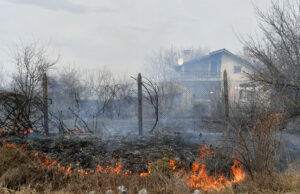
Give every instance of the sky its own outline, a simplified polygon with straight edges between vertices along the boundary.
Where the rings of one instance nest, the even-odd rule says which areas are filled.
[[[163,48],[178,47],[184,48],[199,47],[205,48],[211,51],[224,48],[236,53],[242,50],[243,46],[237,35],[244,37],[258,32],[258,22],[253,5],[263,10],[270,4],[271,0],[0,0],[0,64],[7,70],[13,67],[10,51],[19,40],[37,40],[46,44],[60,53],[60,60],[58,66],[73,65],[80,68],[91,69],[101,68],[105,66],[117,72],[123,72],[127,74],[134,74],[143,67],[146,58],[159,49]]]

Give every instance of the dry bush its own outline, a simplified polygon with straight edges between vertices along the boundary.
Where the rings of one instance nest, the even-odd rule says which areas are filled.
[[[280,146],[280,138],[279,133],[282,125],[285,119],[285,115],[282,113],[276,113],[269,110],[260,106],[252,106],[250,107],[241,109],[237,109],[233,112],[234,116],[231,118],[230,123],[228,127],[229,131],[225,139],[226,144],[230,147],[233,152],[235,157],[243,164],[245,168],[249,173],[253,180],[255,173],[264,174],[270,174],[274,171],[275,163],[280,158],[276,158],[278,149]]]
[[[297,172],[289,173],[275,173],[270,176],[271,175],[267,175],[255,174],[254,176],[254,180],[245,180],[243,184],[236,188],[236,192],[248,191],[250,193],[299,193],[300,183],[300,171],[295,171]]]

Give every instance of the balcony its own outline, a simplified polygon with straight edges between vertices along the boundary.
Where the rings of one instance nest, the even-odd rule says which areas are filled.
[[[181,72],[180,75],[181,81],[219,81],[221,79],[221,75],[220,72],[200,71],[202,72]]]

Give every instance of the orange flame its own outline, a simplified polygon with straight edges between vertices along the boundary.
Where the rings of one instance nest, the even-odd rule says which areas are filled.
[[[169,167],[171,169],[174,171],[176,168],[175,164],[175,160],[170,160]]]
[[[33,155],[36,157],[38,157],[39,152],[37,152]]]
[[[200,147],[200,155],[197,159],[192,165],[190,173],[183,169],[180,169],[180,166],[176,166],[176,164],[182,164],[180,161],[170,160],[169,164],[169,168],[174,171],[174,176],[178,178],[180,173],[184,174],[183,180],[192,188],[199,188],[205,191],[213,189],[218,191],[226,187],[230,186],[234,183],[237,183],[242,181],[246,178],[246,174],[243,170],[243,165],[236,159],[234,159],[234,163],[231,169],[233,178],[229,179],[224,174],[220,173],[216,173],[211,175],[207,172],[205,162],[204,164],[204,159],[208,156],[214,152],[207,147]],[[38,151],[33,154],[40,162],[42,167],[47,168],[53,167],[65,172],[68,175],[75,172],[85,175],[89,175],[95,173],[102,172],[119,174],[126,175],[132,174],[130,170],[126,170],[124,174],[122,171],[123,163],[119,162],[114,166],[106,166],[104,169],[101,165],[97,166],[95,170],[85,170],[81,168],[77,169],[76,171],[72,170],[72,166],[71,164],[66,167],[58,163],[57,160],[49,158],[48,156],[44,156]],[[4,142],[3,145],[9,148],[16,147],[25,153],[26,145],[22,146],[17,146],[16,144]],[[148,177],[151,173],[151,168],[152,163],[148,161],[148,167],[147,171],[139,174],[140,177]]]
[[[246,175],[242,168],[243,168],[242,164],[235,159],[234,162],[234,163],[231,169],[234,176],[234,178],[233,182],[235,183],[243,181],[245,179]]]
[[[95,172],[101,172],[103,170],[102,166],[98,165],[95,170]]]
[[[68,175],[72,173],[71,172],[72,165],[70,164],[66,171],[67,176]]]
[[[117,174],[120,174],[121,173],[123,164],[122,164],[120,161],[114,169],[112,169],[112,173],[113,172]]]
[[[244,180],[246,176],[245,172],[243,170],[243,165],[235,159],[234,160],[234,164],[231,169],[233,175],[233,179],[228,179],[224,174],[220,173],[215,173],[214,175],[210,175],[207,171],[206,169],[206,165],[204,163],[204,159],[208,156],[214,152],[210,151],[208,147],[201,147],[200,150],[200,157],[192,164],[192,168],[190,173],[185,173],[185,181],[186,179],[188,185],[193,188],[199,188],[205,191],[210,190],[216,190],[218,191],[226,187],[230,186],[234,183],[240,182]],[[174,170],[173,162],[170,161],[170,168]]]
[[[140,173],[140,177],[145,177],[150,175],[151,173],[151,169],[148,169],[148,172],[142,173]]]
[[[145,177],[150,175],[151,173],[151,169],[150,168],[152,164],[151,162],[148,162],[148,168],[147,172],[142,173],[141,172],[139,176],[141,177]]]

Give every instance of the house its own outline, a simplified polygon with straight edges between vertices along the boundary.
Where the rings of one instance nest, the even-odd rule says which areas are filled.
[[[212,99],[219,99],[223,89],[223,73],[226,69],[228,79],[229,93],[229,98],[231,103],[237,103],[241,102],[246,101],[251,97],[251,92],[249,92],[249,87],[247,83],[247,78],[246,73],[250,72],[250,64],[244,59],[236,55],[225,49],[223,49],[212,52],[205,56],[191,60],[186,60],[189,58],[185,55],[190,52],[185,52],[184,61],[182,65],[179,65],[175,68],[178,73],[180,81],[185,87],[189,88],[192,94],[193,98],[192,103],[200,103],[208,105],[208,109],[212,108],[211,107]]]

